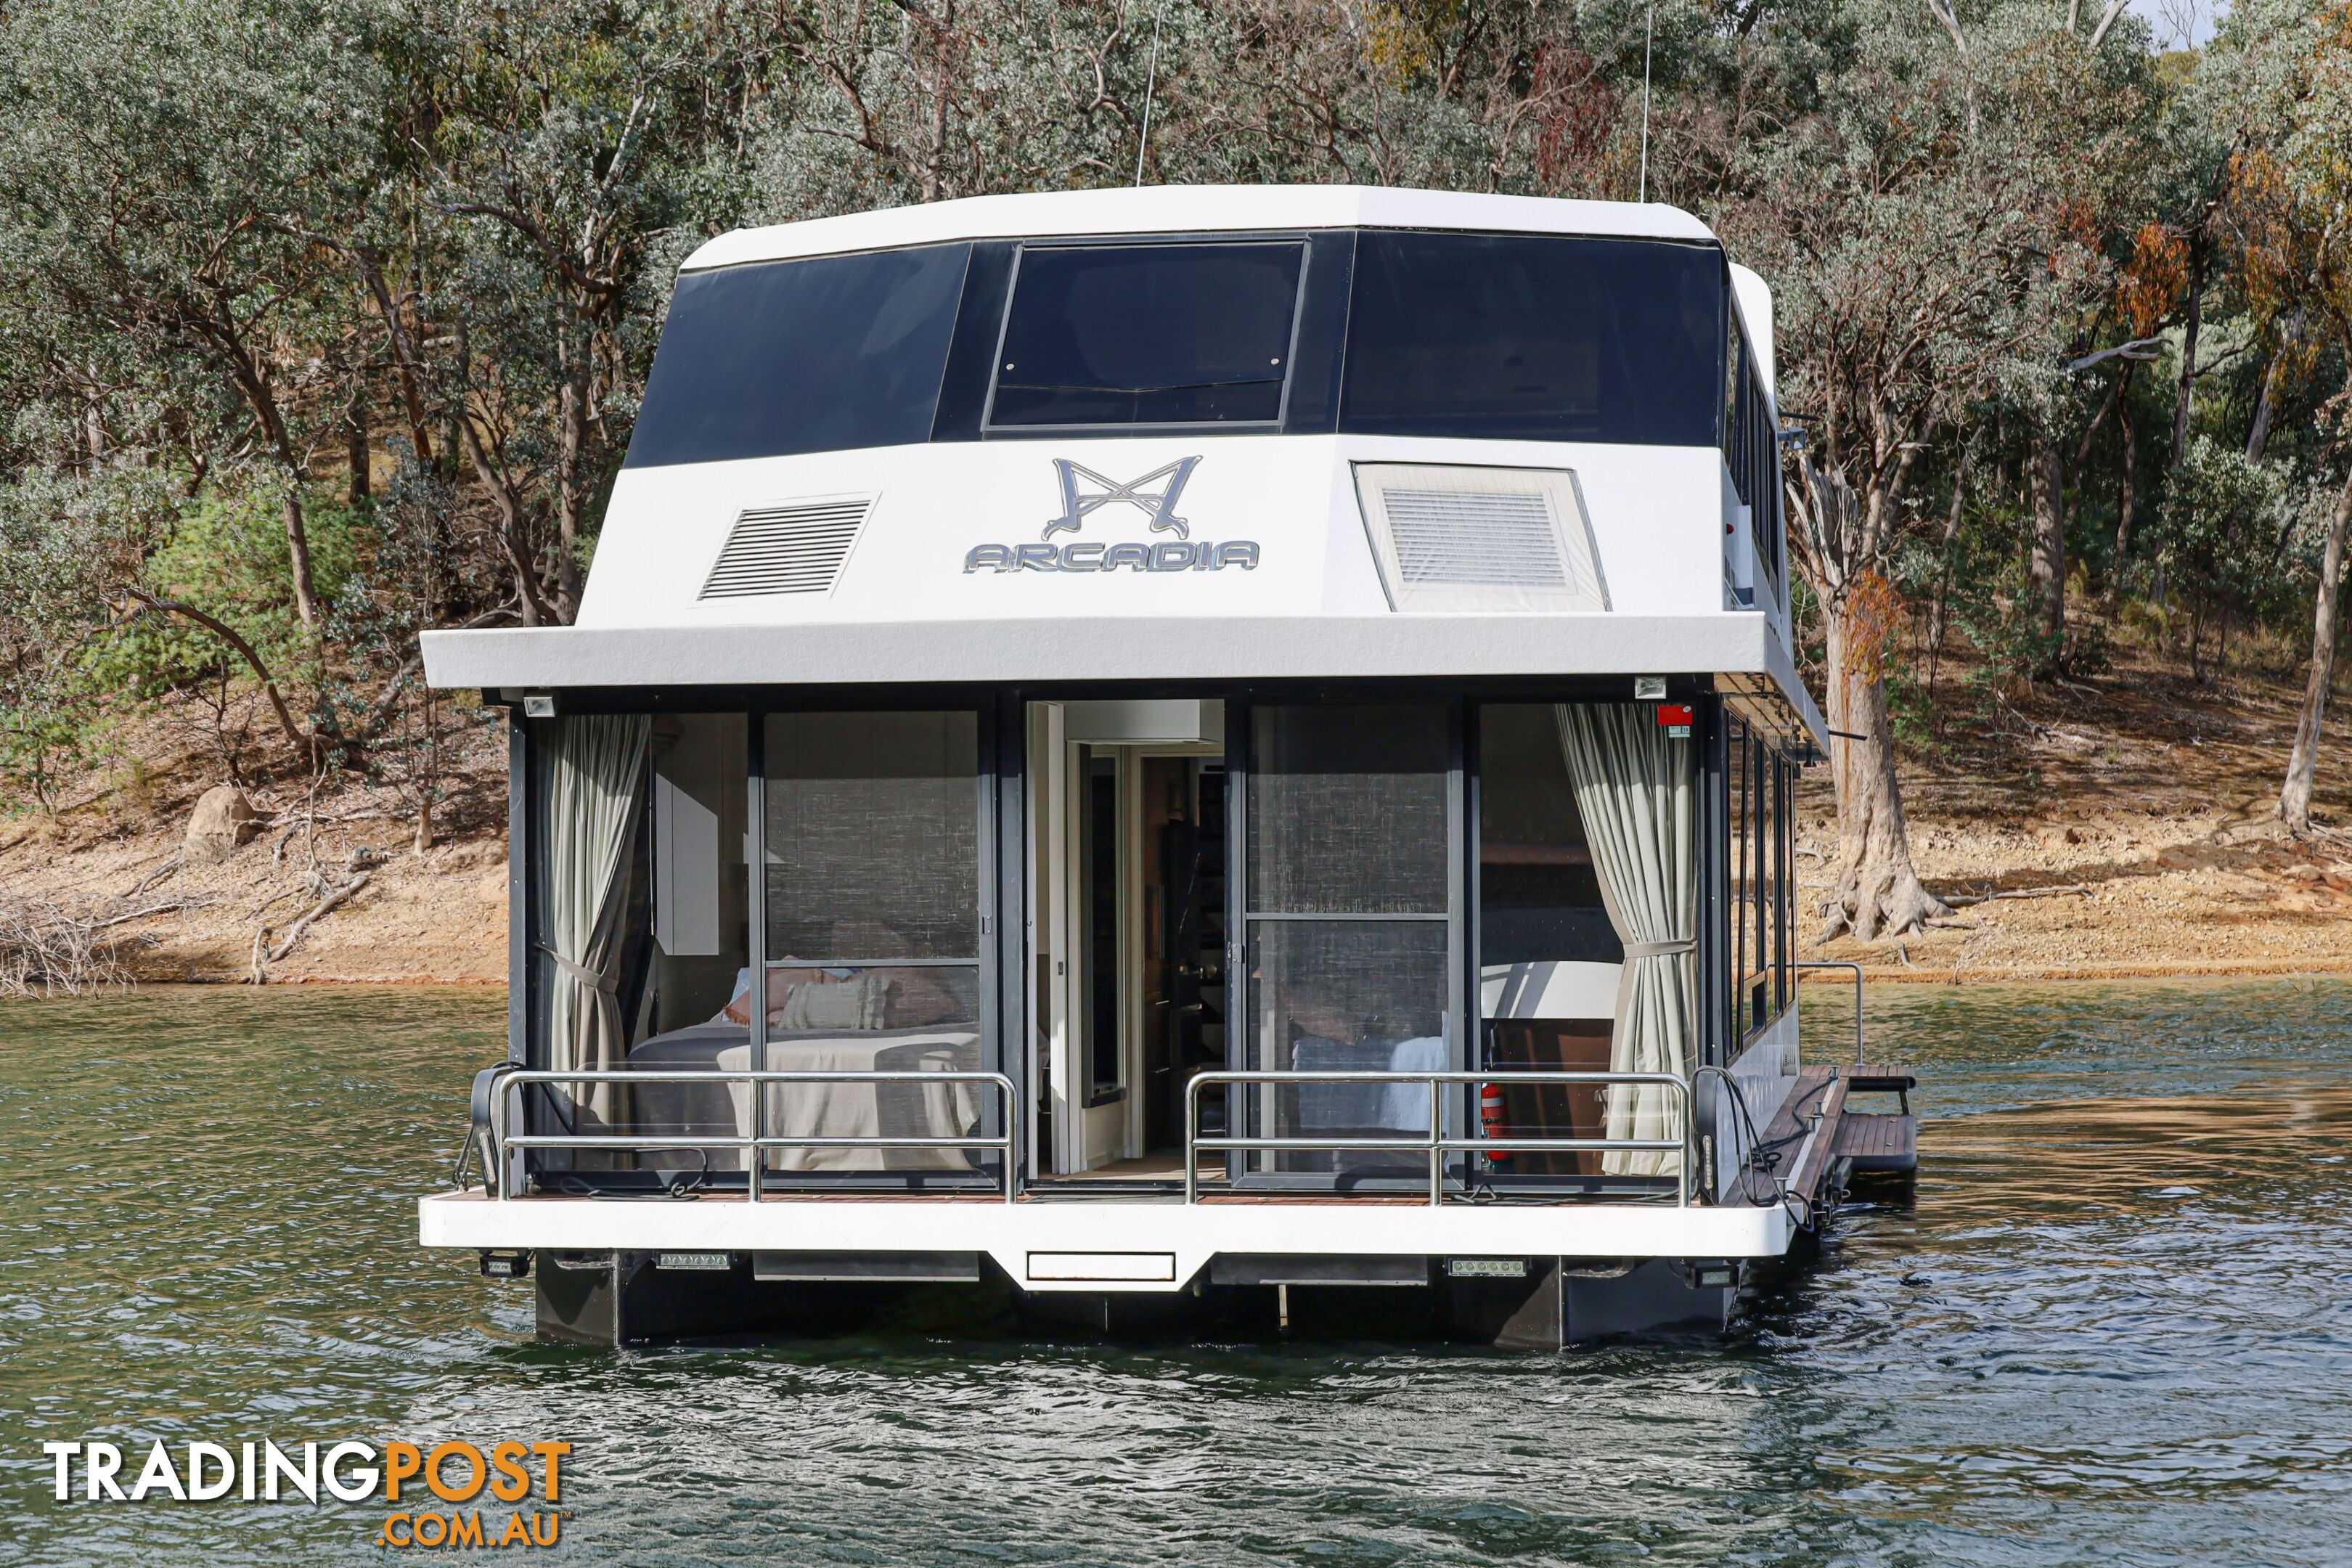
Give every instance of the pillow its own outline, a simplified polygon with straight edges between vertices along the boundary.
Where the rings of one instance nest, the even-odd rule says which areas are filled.
[[[827,977],[821,968],[778,968],[770,970],[767,980],[766,999],[771,1026],[774,1026],[780,1011],[784,1007],[793,988],[803,984],[824,982]],[[722,1013],[711,1021],[748,1025],[750,1020],[748,972],[740,973],[735,992]]]
[[[890,976],[869,972],[841,982],[814,982],[794,985],[776,1022],[782,1030],[878,1030],[885,1026],[887,1003],[891,985]]]
[[[948,979],[919,968],[905,970],[893,977],[887,1007],[887,1027],[894,1029],[916,1028],[946,1022],[966,1022],[971,1017],[971,1009]]]

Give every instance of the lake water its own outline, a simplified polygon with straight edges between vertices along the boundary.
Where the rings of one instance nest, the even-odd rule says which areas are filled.
[[[1814,1271],[1752,1308],[1732,1342],[1523,1355],[1371,1345],[1129,1346],[866,1339],[748,1350],[595,1353],[532,1343],[530,1288],[479,1280],[472,1257],[417,1248],[413,1197],[446,1182],[469,1071],[502,1053],[498,995],[388,990],[150,991],[115,999],[0,1005],[0,1117],[14,1173],[0,1205],[0,1563],[322,1563],[387,1559],[373,1539],[386,1506],[54,1502],[43,1440],[107,1438],[138,1457],[152,1440],[558,1436],[572,1441],[558,1558],[601,1563],[1439,1563],[2342,1564],[2352,1561],[2352,984],[2264,983],[1875,991],[1871,1055],[1923,1069],[1922,1175],[1916,1211],[1850,1209]],[[1824,989],[1808,1039],[1833,1053],[1843,998]]]

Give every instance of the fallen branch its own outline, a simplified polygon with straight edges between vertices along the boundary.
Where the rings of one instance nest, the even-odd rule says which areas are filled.
[[[2088,886],[2077,884],[1993,891],[1974,895],[1955,895],[1947,897],[1944,901],[1955,907],[1960,907],[2003,900],[2018,900],[2065,896],[2089,896],[2092,890]]]
[[[289,956],[313,922],[341,905],[370,883],[373,873],[363,873],[331,891],[289,928],[286,936],[268,955],[270,963],[281,962]]]
[[[182,868],[184,863],[184,850],[173,855],[163,864],[121,896],[125,900],[136,897],[159,884]]]
[[[111,986],[126,986],[131,982],[112,948],[93,940],[98,924],[87,916],[41,900],[0,900],[0,995],[79,994]]]
[[[213,900],[207,896],[196,895],[166,900],[93,921],[90,930],[104,930],[150,916],[206,907]]]

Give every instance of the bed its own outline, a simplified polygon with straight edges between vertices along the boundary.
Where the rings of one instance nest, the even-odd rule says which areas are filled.
[[[969,1137],[978,1126],[983,1109],[982,1086],[971,1083],[844,1083],[772,1086],[767,1089],[766,1132],[771,1137]],[[767,1067],[776,1071],[960,1071],[976,1067],[979,1036],[971,1030],[933,1027],[852,1033],[798,1032],[769,1037]],[[744,1084],[645,1083],[633,1088],[635,1131],[646,1136],[751,1135],[751,1086]],[[748,1027],[731,1024],[701,1024],[652,1037],[629,1051],[628,1068],[650,1071],[742,1071],[752,1067]],[[975,1167],[965,1152],[949,1149],[786,1148],[770,1152],[770,1171],[968,1171]],[[694,1168],[700,1163],[691,1152],[665,1152],[646,1161],[661,1168]],[[709,1150],[709,1169],[742,1170],[740,1150]]]
[[[771,973],[766,1068],[776,1071],[898,1071],[934,1073],[977,1070],[980,1037],[961,1000],[917,977],[781,969]],[[976,1131],[988,1101],[984,1085],[971,1082],[910,1083],[838,1082],[768,1087],[764,1130],[770,1137],[968,1137]],[[646,1136],[750,1136],[752,1131],[750,1085],[650,1082],[632,1088],[635,1129]],[[709,1021],[656,1035],[630,1048],[625,1064],[633,1071],[740,1072],[752,1067],[744,977],[727,1010]],[[976,1167],[968,1151],[934,1148],[784,1148],[771,1150],[766,1169],[780,1173],[846,1171],[968,1172]],[[696,1169],[701,1158],[690,1150],[649,1154],[643,1163],[659,1169]],[[709,1150],[711,1170],[743,1170],[740,1150]]]

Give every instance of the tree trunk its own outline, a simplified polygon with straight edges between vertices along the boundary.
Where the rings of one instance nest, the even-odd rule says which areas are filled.
[[[319,629],[319,615],[302,501],[300,497],[299,474],[289,473],[281,503],[297,613],[302,626],[315,636]]]
[[[2044,646],[2037,676],[2055,673],[2063,640],[2066,565],[2061,451],[2055,439],[2039,436],[2028,458],[2032,521],[2028,576],[2035,628]]]
[[[1938,542],[1936,585],[1930,609],[1927,639],[1927,674],[1926,688],[1928,712],[1937,712],[1936,699],[1942,651],[1948,633],[1948,598],[1952,571],[1952,554],[1962,522],[1969,470],[1973,447],[1964,445],[1955,470],[1950,504]]]
[[[373,251],[363,248],[357,251],[362,274],[384,326],[393,353],[414,455],[420,469],[432,469],[435,450],[429,434],[417,355],[405,323],[383,276],[381,263]]]
[[[2193,397],[2193,386],[2201,321],[2201,298],[2206,268],[2206,247],[2201,237],[2193,243],[2184,330],[2180,374],[2177,393],[2170,457],[2171,467],[2178,468],[2184,462]]]
[[[2121,477],[2117,526],[2108,570],[2106,595],[2110,609],[2118,601],[2126,571],[2135,509],[2135,475],[2136,451],[2127,385],[2119,404],[2119,432],[2122,447]],[[2133,367],[2127,364],[2123,374],[2127,384]]]
[[[2273,416],[2273,384],[2276,374],[2276,361],[2275,356],[2263,372],[2244,455],[2249,462],[2259,462],[2264,455]]]
[[[1911,860],[1884,680],[1884,659],[1901,608],[1879,572],[1881,561],[1865,522],[1871,516],[1835,462],[1823,466],[1807,458],[1801,462],[1803,499],[1799,557],[1822,611],[1826,631],[1828,720],[1832,779],[1838,807],[1841,847],[1833,890],[1822,902],[1822,942],[1846,929],[1864,942],[1917,930],[1928,920],[1952,912],[1922,886]]]
[[[497,535],[516,579],[520,616],[525,626],[539,626],[551,620],[525,536],[525,520],[520,499],[492,459],[469,415],[460,412],[455,430],[476,472],[477,479],[498,509],[501,521]]]
[[[355,510],[369,500],[372,491],[370,466],[371,462],[366,405],[363,389],[355,384],[348,400],[344,416],[344,430],[348,475],[347,500]]]
[[[2248,462],[2259,462],[2264,455],[2275,409],[2273,393],[2282,363],[2302,332],[2305,316],[2305,309],[2299,305],[2279,335],[2278,344],[2267,360],[2260,383],[2257,402],[2251,423],[2245,454]]]
[[[300,490],[307,475],[277,399],[265,359],[247,347],[235,318],[225,311],[215,317],[187,310],[182,319],[225,356],[229,377],[253,414],[264,437],[284,469],[287,486],[280,503],[288,542],[293,595],[299,622],[315,641],[320,629]]]
[[[2339,583],[2347,542],[2347,525],[2352,525],[2352,478],[2348,476],[2331,521],[2315,599],[2314,638],[2306,692],[2280,799],[2279,814],[2292,832],[2300,835],[2309,832],[2311,798],[2326,701],[2333,678]]]
[[[566,624],[575,620],[582,594],[579,557],[588,500],[585,473],[588,416],[587,367],[584,355],[569,368],[559,390],[558,415],[557,494],[558,539],[555,605],[558,619]]]
[[[1825,921],[1821,941],[1849,928],[1862,942],[1896,936],[1920,929],[1927,920],[1951,915],[1951,908],[1925,889],[1913,866],[1901,800],[1883,672],[1874,669],[1866,651],[1855,647],[1848,614],[1842,604],[1826,609],[1829,726],[1846,734],[1832,736],[1831,753],[1840,826],[1840,854],[1835,889],[1822,907]]]

